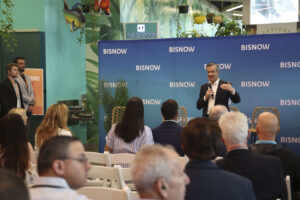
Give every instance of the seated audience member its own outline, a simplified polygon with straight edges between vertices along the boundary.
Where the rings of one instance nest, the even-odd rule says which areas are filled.
[[[223,114],[228,112],[227,108],[223,105],[217,105],[213,107],[210,111],[210,113],[209,118],[218,122],[220,118]]]
[[[39,127],[37,128],[35,138],[35,150],[38,151],[41,146],[44,142],[52,137],[59,135],[72,136],[72,134],[69,129],[67,125],[68,117],[68,107],[64,104],[54,104],[50,106],[46,112],[45,116]]]
[[[219,121],[219,124],[222,131],[222,136],[228,153],[226,155],[223,159],[216,161],[217,165],[223,169],[240,175],[250,179],[252,182],[257,200],[273,200],[279,198],[282,200],[287,199],[286,186],[282,172],[281,163],[278,158],[271,156],[253,154],[249,151],[247,146],[248,128],[248,124],[247,117],[243,114],[239,112],[229,112],[222,115]]]
[[[32,147],[30,143],[28,142],[26,134],[26,128],[22,119],[20,115],[12,113],[4,116],[0,122],[0,133],[1,131],[0,138],[0,166],[4,168],[10,169],[16,172],[27,184],[31,184],[37,176],[36,172],[34,171],[32,166],[36,163],[35,155]]]
[[[168,144],[174,147],[177,152],[180,156],[184,156],[184,154],[181,148],[181,132],[183,127],[177,124],[176,121],[178,117],[178,105],[176,101],[172,99],[169,99],[162,104],[161,111],[164,120],[162,124],[152,130],[154,142],[166,145]]]
[[[189,161],[186,166],[185,171],[192,182],[187,187],[186,196],[185,200],[196,200],[200,199],[207,200],[256,200],[251,181],[238,175],[220,169],[213,161],[217,156],[221,148],[221,130],[215,121],[205,118],[197,118],[190,121],[186,127],[182,130],[182,144],[184,152],[189,158]]]
[[[220,117],[225,113],[229,112],[228,111],[227,108],[223,105],[217,105],[213,107],[210,111],[210,113],[209,118],[216,121],[217,122],[219,122]],[[224,144],[222,141],[222,147],[219,155],[217,156],[224,157],[226,154],[226,149]]]
[[[107,135],[106,140],[106,145],[105,150],[114,153],[136,153],[143,145],[148,144],[153,144],[153,138],[151,130],[149,127],[144,125],[144,110],[143,103],[141,99],[137,97],[133,97],[127,102],[124,114],[120,123],[114,124]]]
[[[184,172],[184,164],[180,162],[180,158],[176,152],[172,148],[167,148],[157,144],[154,145],[142,147],[136,155],[131,168],[132,172],[133,181],[135,185],[141,199],[145,199],[174,200],[183,200],[185,195],[186,185],[189,184],[189,179]]]
[[[87,200],[86,196],[77,194],[75,190],[83,186],[86,182],[88,171],[92,168],[85,156],[85,151],[83,146],[79,139],[75,137],[65,136],[55,136],[45,142],[40,150],[38,158],[38,172],[40,176],[30,188],[30,194],[31,200],[56,200],[60,199],[69,200]]]
[[[14,113],[19,115],[21,116],[23,121],[24,121],[24,125],[27,126],[28,118],[26,114],[26,110],[23,108],[14,108],[12,109],[7,113],[11,114],[9,113]]]
[[[296,200],[300,199],[299,193],[300,189],[300,158],[296,154],[285,147],[276,144],[275,139],[278,132],[278,128],[279,126],[277,117],[273,113],[267,112],[263,112],[258,116],[256,128],[256,133],[259,139],[255,144],[249,145],[249,150],[254,153],[264,154],[279,157],[282,163],[284,175],[289,175],[291,179],[292,198]]]
[[[3,200],[29,200],[29,194],[27,188],[24,183],[24,181],[13,172],[9,170],[5,169],[0,169],[0,199]]]

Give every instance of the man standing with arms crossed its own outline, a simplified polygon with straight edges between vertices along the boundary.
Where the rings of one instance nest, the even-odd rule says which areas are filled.
[[[229,97],[233,103],[239,103],[241,99],[240,98],[239,94],[237,92],[232,86],[230,82],[226,82],[222,80],[220,80],[219,76],[220,70],[218,64],[211,62],[206,65],[206,69],[209,82],[201,86],[199,98],[197,101],[197,109],[199,110],[203,108],[203,117],[208,117],[210,113],[211,108],[215,106],[216,105],[224,105],[229,111],[228,99],[229,101]]]

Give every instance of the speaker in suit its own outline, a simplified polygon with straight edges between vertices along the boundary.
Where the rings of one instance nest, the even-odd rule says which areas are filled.
[[[222,80],[220,80],[219,76],[220,70],[218,64],[211,62],[206,65],[206,69],[209,82],[210,83],[203,84],[201,87],[199,97],[196,106],[198,110],[203,109],[203,117],[205,116],[209,116],[209,112],[211,108],[215,105],[224,105],[229,110],[228,102],[229,98],[230,98],[233,103],[239,103],[241,99],[239,95],[229,82],[226,82]]]
[[[245,178],[227,171],[220,169],[216,164],[211,161],[196,161],[192,160],[187,163],[185,170],[186,173],[190,179],[190,183],[187,187],[185,200],[189,200],[208,199],[213,200],[254,200],[256,199],[251,181]]]
[[[21,92],[19,83],[17,81],[16,83],[18,87],[19,94],[16,94],[14,87],[11,81],[7,78],[4,82],[1,83],[0,88],[0,103],[1,107],[0,118],[1,118],[8,113],[10,109],[18,107],[17,106],[17,95],[19,95],[20,96],[21,106],[23,109],[24,107],[22,95],[22,92]]]
[[[227,82],[220,80],[218,85],[217,87],[217,91],[214,98],[215,98],[215,101],[214,105],[223,105],[229,110],[228,100],[230,99],[233,103],[239,103],[241,100],[239,95],[237,91],[233,94],[230,92],[221,88],[220,86],[223,84],[227,84]],[[211,99],[209,98],[205,100],[204,101],[204,97],[206,93],[209,88],[210,83],[207,83],[202,85],[200,91],[199,98],[197,101],[197,109],[203,109],[203,112],[202,116],[206,116],[207,115],[208,107],[208,101]]]
[[[158,143],[164,145],[170,145],[174,147],[176,151],[180,156],[184,156],[184,154],[181,148],[181,132],[183,128],[184,127],[182,127],[176,123],[177,122],[172,120],[169,120],[165,121],[160,125],[152,130],[153,138],[155,143]]]

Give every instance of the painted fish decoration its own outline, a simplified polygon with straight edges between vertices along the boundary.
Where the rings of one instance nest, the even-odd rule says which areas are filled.
[[[85,24],[85,17],[82,12],[80,8],[79,9],[80,3],[76,3],[72,8],[73,9],[69,9],[69,8],[65,0],[64,1],[64,7],[63,11],[65,19],[67,24],[70,24],[70,30],[71,32],[75,31],[80,28],[83,28]]]

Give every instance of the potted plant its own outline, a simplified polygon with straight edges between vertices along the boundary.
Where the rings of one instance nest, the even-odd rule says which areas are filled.
[[[214,24],[220,24],[223,20],[223,16],[221,15],[217,15],[213,17],[213,20]]]
[[[206,18],[207,17],[200,14],[202,13],[198,12],[194,12],[196,13],[193,13],[194,22],[197,24],[203,24],[205,22]]]
[[[213,19],[215,15],[214,13],[209,13],[206,15],[207,23],[212,23],[213,21]]]
[[[187,0],[183,0],[179,6],[178,4],[179,14],[184,14],[188,13],[189,7],[187,4]]]
[[[243,26],[235,21],[233,20],[229,20],[224,18],[222,23],[218,25],[217,32],[216,31],[215,36],[231,36],[242,35],[246,35],[246,32]]]

